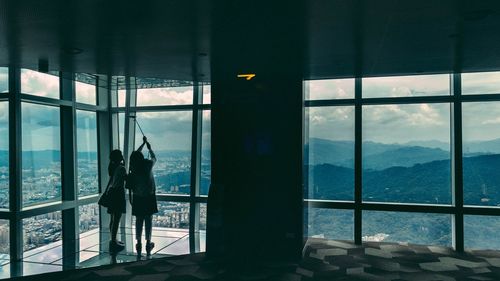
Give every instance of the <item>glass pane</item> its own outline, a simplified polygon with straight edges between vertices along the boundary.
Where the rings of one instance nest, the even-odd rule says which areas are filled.
[[[407,76],[383,77],[363,78],[362,85],[362,94],[364,98],[383,97],[401,97],[424,96],[435,96],[450,95],[449,82],[449,74],[440,74],[438,75],[429,75]]]
[[[118,90],[118,106],[121,107],[125,107],[126,99],[126,90]]]
[[[59,108],[26,103],[22,103],[22,188],[23,206],[33,205],[33,204],[61,199],[61,172],[60,149],[60,119]]]
[[[305,100],[315,100],[338,99],[354,99],[354,79],[330,79],[328,80],[314,80],[304,81],[305,91]]]
[[[9,209],[9,117],[8,102],[0,102],[0,208]]]
[[[9,221],[7,220],[0,220],[0,260],[3,259],[9,259],[10,248],[9,239]]]
[[[92,230],[98,229],[99,227],[99,206],[96,202],[92,204],[84,205],[83,206],[79,206],[79,230],[80,234],[82,234]]]
[[[80,249],[81,251],[95,246],[99,244],[99,207],[97,203],[85,205],[78,207],[79,217],[79,227]]]
[[[49,263],[62,258],[62,220],[61,211],[45,214],[29,218],[23,220],[24,261],[40,262]]]
[[[480,102],[476,103],[462,103],[463,149],[463,172],[464,194],[464,204],[471,205],[479,205],[500,206],[500,180],[498,174],[500,163],[500,102]]]
[[[95,105],[97,104],[96,99],[97,98],[96,93],[96,86],[94,85],[75,81],[75,85],[76,101],[81,103],[85,103]]]
[[[153,170],[155,175],[157,193],[182,194],[189,194],[190,190],[191,152],[192,116],[192,111],[175,111],[171,112],[147,112],[137,113],[137,120],[152,146],[157,158],[157,162]],[[137,149],[142,143],[142,136],[139,128],[136,124],[136,131],[135,148]],[[143,152],[146,157],[149,156],[145,147]]]
[[[354,210],[323,209],[321,208],[309,208],[307,216],[308,221],[307,224],[307,235],[311,237],[342,240],[354,240]]]
[[[124,149],[124,138],[125,118],[125,114],[123,113],[119,113],[118,116],[119,142],[119,148],[123,153]]]
[[[498,234],[500,230],[500,217],[492,216],[484,216],[464,215],[464,245],[466,249],[487,249],[500,250],[500,241],[498,238]]]
[[[96,113],[92,112],[78,110],[76,111],[77,141],[77,170],[78,176],[77,180],[78,186],[78,196],[84,196],[98,193],[98,173],[97,144]]]
[[[363,106],[363,200],[368,201],[410,203],[451,204],[450,145],[450,104],[412,104],[410,105],[387,105]]]
[[[57,99],[61,98],[60,97],[59,86],[59,77],[50,74],[42,73],[26,69],[21,69],[21,91],[22,93]]]
[[[500,72],[483,72],[479,73],[464,73],[461,75],[462,79],[462,94],[466,95],[469,94],[496,94],[500,93]]]
[[[451,246],[452,237],[451,232],[451,215],[447,214],[414,213],[394,212],[370,211],[363,211],[362,226],[363,231],[362,236],[362,241],[411,243],[415,244],[432,245]]]
[[[205,104],[210,104],[211,102],[211,85],[209,84],[207,85],[203,85],[202,88],[203,93],[202,96],[202,103]]]
[[[202,111],[202,134],[201,155],[201,159],[200,194],[203,195],[208,195],[209,188],[211,180],[211,110]]]
[[[161,88],[139,89],[137,91],[137,106],[144,106],[167,105],[172,105],[193,104],[193,86],[188,86],[186,87],[179,87]]]
[[[200,203],[200,218],[199,229],[202,230],[206,230],[207,218],[207,204],[205,203]]]
[[[189,203],[171,202],[158,202],[158,208],[159,212],[153,216],[153,227],[159,230],[160,228],[168,231],[168,229],[189,229]]]
[[[354,106],[339,106],[337,107],[312,107],[306,108],[306,132],[305,147],[305,159],[307,168],[307,189],[305,193],[307,198],[322,199],[345,200],[354,200]]]
[[[9,90],[9,85],[8,68],[6,67],[0,67],[0,93],[7,93]]]

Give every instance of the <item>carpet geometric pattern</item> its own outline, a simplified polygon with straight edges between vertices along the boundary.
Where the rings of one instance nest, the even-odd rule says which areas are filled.
[[[442,247],[392,243],[367,242],[362,245],[356,245],[349,241],[328,240],[317,238],[310,238],[304,247],[302,260],[297,263],[272,263],[268,262],[250,266],[241,265],[236,268],[229,268],[222,263],[206,259],[203,253],[149,260],[84,269],[45,274],[37,276],[22,277],[23,280],[64,280],[69,281],[86,280],[118,280],[122,281],[143,280],[279,280],[305,281],[312,280],[471,280],[500,280],[500,251],[471,251],[464,253],[457,253],[448,248]]]

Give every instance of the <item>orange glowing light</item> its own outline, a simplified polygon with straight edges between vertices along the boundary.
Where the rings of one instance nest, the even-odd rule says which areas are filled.
[[[250,80],[256,76],[257,75],[252,73],[250,74],[238,74],[237,77],[240,78],[245,78],[246,80]]]

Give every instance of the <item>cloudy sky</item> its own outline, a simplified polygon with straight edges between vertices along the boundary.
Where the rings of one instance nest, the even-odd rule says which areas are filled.
[[[403,143],[419,140],[437,140],[449,143],[450,129],[450,104],[413,104],[411,105],[380,105],[363,107],[363,139],[386,143]],[[191,150],[192,111],[177,111],[173,112],[140,112],[137,119],[148,137],[157,150]],[[363,97],[391,97],[441,95],[449,95],[449,75],[427,75],[423,76],[369,78],[363,79]],[[28,150],[59,149],[59,108],[23,103],[22,109],[23,121],[23,149]],[[354,140],[354,111],[352,106],[310,108],[306,110],[307,129],[309,136],[334,140]],[[500,138],[500,102],[490,103],[463,103],[463,129],[464,141],[487,140]],[[309,99],[354,98],[354,79],[338,79],[306,82],[306,95]],[[138,105],[169,104],[190,104],[192,100],[192,88],[178,88],[144,89],[139,91]],[[50,75],[29,71],[22,71],[22,92],[57,98],[59,91],[59,83],[57,78]],[[463,74],[463,92],[469,94],[500,92],[500,73]],[[95,113],[79,111],[77,118],[78,147],[80,151],[96,151]],[[6,102],[0,102],[0,149],[8,149],[8,110]],[[81,83],[76,83],[79,102],[96,103],[93,95],[94,87]],[[210,139],[210,112],[206,110],[203,114],[203,143],[208,146]],[[5,86],[6,73],[0,69],[0,92]],[[204,88],[204,102],[210,101],[210,86]],[[141,136],[137,128],[137,141]]]
[[[412,104],[410,105],[371,105],[363,106],[363,140],[387,143],[405,143],[411,141],[434,140],[445,142],[450,142],[450,104]],[[368,98],[375,97],[391,97],[445,95],[449,95],[449,75],[427,75],[421,76],[370,78],[363,79],[363,96]],[[309,137],[314,137],[335,140],[354,140],[354,106],[338,106],[336,107],[327,107],[309,108],[306,112],[307,130]],[[488,103],[463,103],[463,130],[464,142],[500,138],[500,102]],[[318,80],[306,82],[306,95],[309,99],[346,98],[352,98],[354,90],[354,79],[349,79],[322,81]],[[463,74],[463,92],[469,94],[492,93],[500,93],[500,73]]]

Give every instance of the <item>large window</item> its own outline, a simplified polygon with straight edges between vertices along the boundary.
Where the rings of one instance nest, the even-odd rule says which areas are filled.
[[[193,86],[186,86],[184,87],[176,87],[160,88],[138,89],[137,92],[137,106],[147,106],[170,105],[176,105],[193,104]]]
[[[9,88],[9,83],[8,68],[4,67],[0,67],[0,93],[4,93],[8,92]]]
[[[27,94],[51,98],[55,99],[59,99],[60,95],[59,88],[59,77],[51,74],[42,73],[26,69],[22,69],[21,72],[21,92]]]
[[[347,200],[354,201],[354,106],[338,106],[336,107],[312,107],[306,109],[307,130],[308,136],[305,145],[305,153],[307,168],[307,173],[308,189],[306,194],[307,198],[318,199]]]
[[[154,168],[157,190],[157,194],[189,194],[191,185],[191,149],[192,127],[192,111],[169,111],[165,112],[141,112],[136,115],[137,125],[136,127],[135,150],[142,144],[142,136],[139,125],[150,142],[158,160]],[[146,158],[148,153],[145,146],[143,152]]]
[[[357,243],[364,241],[384,241],[439,245],[479,249],[499,247],[491,239],[496,231],[500,231],[495,214],[500,214],[496,207],[500,206],[500,182],[497,175],[500,168],[500,120],[500,88],[498,72],[480,73],[425,75],[306,81],[304,160],[306,215],[306,231],[309,236],[336,239],[355,239]],[[457,227],[463,222],[464,228]],[[351,227],[344,230],[346,224]]]
[[[77,168],[78,176],[77,180],[78,186],[78,192],[79,196],[83,196],[98,193],[98,174],[97,141],[96,118],[96,112],[91,112],[78,110],[76,113],[77,139]]]
[[[58,107],[40,105],[27,103],[22,103],[22,190],[23,206],[27,206],[40,203],[61,199],[61,164],[60,157],[61,153],[60,146],[60,115]]]
[[[368,201],[440,204],[451,204],[450,167],[450,112],[450,104],[405,104],[403,105],[376,105],[363,107],[363,200]]]
[[[56,212],[50,213],[29,218],[23,220],[23,229],[24,253],[23,257],[25,261],[50,263],[59,259],[62,257],[62,215],[60,210]]]
[[[97,96],[96,95],[96,86],[94,85],[81,82],[75,81],[75,89],[76,101],[78,102],[96,105]]]

